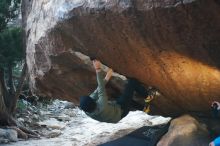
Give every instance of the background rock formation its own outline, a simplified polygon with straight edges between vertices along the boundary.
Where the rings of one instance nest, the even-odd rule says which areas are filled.
[[[147,85],[154,86],[161,92],[163,96],[156,98],[153,104],[159,113],[167,114],[177,114],[189,112],[198,112],[207,113],[211,100],[220,100],[220,9],[220,4],[218,0],[108,0],[71,0],[67,1],[63,0],[23,0],[23,10],[24,26],[26,31],[27,47],[27,60],[33,89],[52,97],[57,97],[77,102],[79,95],[86,94],[93,90],[96,85],[94,72],[88,62],[79,57],[80,53],[89,56],[94,56],[101,60],[104,64],[112,68],[117,72],[126,76],[134,77]],[[117,87],[116,89],[117,93],[121,89]],[[111,85],[114,87],[118,84]]]

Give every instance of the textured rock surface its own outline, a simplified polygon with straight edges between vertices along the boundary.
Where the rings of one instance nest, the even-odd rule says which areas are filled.
[[[209,134],[208,131],[204,125],[200,124],[197,120],[190,116],[186,115],[172,120],[168,131],[161,139],[158,143],[157,146],[207,146],[211,140],[208,137]]]
[[[23,0],[23,8],[31,4],[29,11],[22,11],[25,17],[24,22],[27,35],[27,58],[29,70],[31,74],[31,82],[34,88],[52,97],[59,97],[73,101],[77,101],[79,95],[86,94],[96,87],[95,76],[93,71],[86,61],[81,59],[76,52],[80,52],[88,56],[95,56],[108,66],[113,68],[117,72],[124,75],[135,77],[147,85],[155,86],[164,96],[156,98],[153,104],[157,110],[161,113],[177,114],[187,112],[196,112],[201,111],[205,114],[209,109],[209,103],[213,100],[220,100],[220,10],[220,4],[218,0],[119,0],[30,0]]]

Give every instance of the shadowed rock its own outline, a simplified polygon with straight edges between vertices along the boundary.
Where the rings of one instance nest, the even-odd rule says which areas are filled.
[[[52,97],[57,97],[76,102],[78,101],[78,96],[88,94],[96,87],[95,74],[90,64],[81,58],[76,52],[79,52],[87,56],[94,56],[117,72],[126,76],[134,77],[147,85],[153,86],[161,92],[162,96],[157,98],[152,102],[157,112],[170,115],[191,112],[199,112],[207,115],[211,100],[220,100],[220,10],[220,3],[216,0],[168,0],[164,1],[158,0],[97,0],[90,1],[86,0],[54,0],[46,1],[42,0],[34,1],[23,0],[23,6],[24,26],[26,31],[27,49],[27,59],[30,75],[31,73],[31,83],[34,89]],[[121,89],[112,83],[111,88],[116,96]]]

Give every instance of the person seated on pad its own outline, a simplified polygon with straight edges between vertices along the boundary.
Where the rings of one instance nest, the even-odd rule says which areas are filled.
[[[102,66],[99,60],[93,60],[93,65],[95,69],[96,73],[97,80],[98,86],[97,88],[92,94],[80,97],[80,108],[89,116],[94,119],[102,122],[115,123],[117,122],[127,115],[129,111],[129,106],[132,100],[133,95],[134,91],[138,92],[141,96],[146,97],[148,96],[148,91],[142,86],[140,82],[139,82],[135,79],[129,78],[124,90],[121,96],[117,99],[115,103],[110,103],[108,102],[108,98],[106,92],[105,85],[109,80],[111,77],[113,72],[111,68],[106,75],[104,79],[103,75]]]

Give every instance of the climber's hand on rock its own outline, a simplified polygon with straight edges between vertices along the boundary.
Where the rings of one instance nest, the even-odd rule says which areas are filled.
[[[96,71],[100,71],[101,69],[101,62],[98,60],[93,60],[93,65]]]
[[[105,77],[105,80],[108,81],[109,81],[112,76],[113,72],[114,71],[110,68],[109,68]]]

